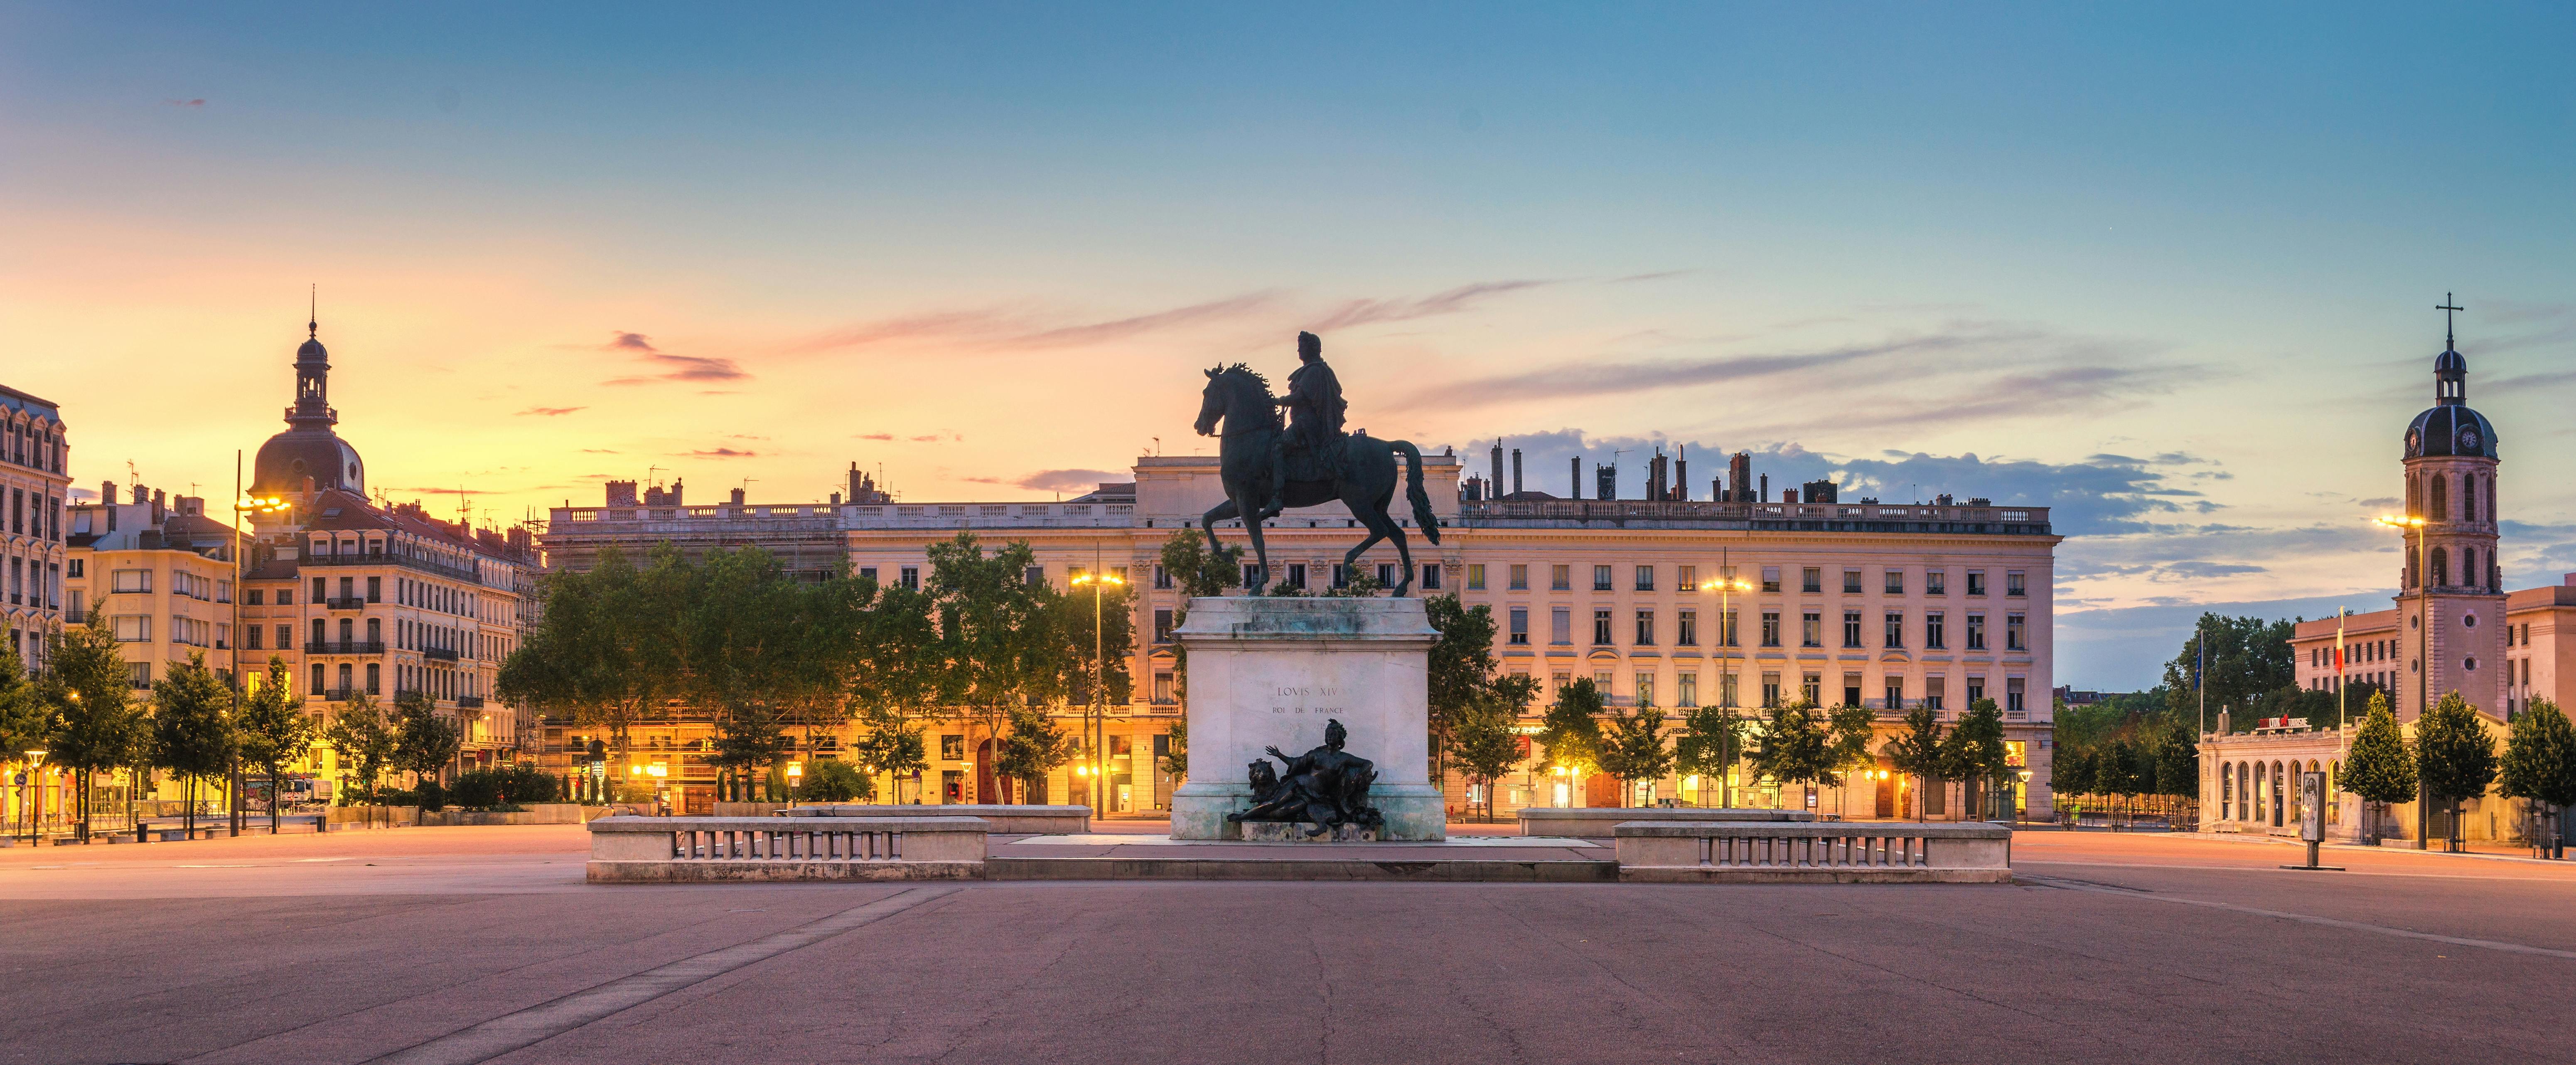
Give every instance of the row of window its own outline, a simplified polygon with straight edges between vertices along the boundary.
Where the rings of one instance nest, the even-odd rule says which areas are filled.
[[[59,564],[47,563],[38,558],[13,556],[8,559],[7,600],[10,605],[25,605],[51,608],[61,600],[61,570]]]
[[[59,542],[62,538],[63,500],[43,493],[14,487],[9,489],[7,508],[10,534],[31,535],[49,542]]]
[[[1868,694],[1862,672],[1842,673],[1839,704],[1890,710],[1919,706],[1938,711],[1948,709],[1948,676],[1925,676],[1921,693],[1909,701],[1903,676],[1884,677],[1875,701]],[[1606,697],[1643,707],[1660,706],[1657,672],[1636,670],[1625,693],[1617,690],[1615,670],[1596,670],[1590,679]],[[1690,709],[1702,705],[1701,674],[1693,669],[1676,673],[1673,706]],[[1737,682],[1750,677],[1729,672],[1717,673],[1711,706],[1743,706]],[[2009,714],[2027,713],[2027,678],[2006,676],[2001,707]],[[1798,691],[1811,705],[1830,705],[1823,672],[1806,672],[1797,676]],[[1782,672],[1759,673],[1759,707],[1778,706],[1786,691]],[[1963,707],[1988,697],[1988,678],[1983,674],[1965,677]],[[1560,689],[1573,682],[1571,670],[1551,674],[1552,687]]]
[[[1717,578],[1703,584],[1696,565],[1673,566],[1675,591],[1714,591],[1736,578],[1735,567],[1720,567]],[[1631,565],[1632,591],[1651,592],[1659,590],[1659,566],[1649,564]],[[1882,592],[1889,595],[1908,595],[1908,570],[1889,566],[1880,570]],[[1549,565],[1549,591],[1573,591],[1573,567],[1570,563]],[[1826,570],[1821,567],[1802,567],[1799,582],[1801,592],[1820,594],[1824,592]],[[1617,566],[1606,564],[1592,565],[1591,584],[1592,591],[1614,591]],[[1923,571],[1924,593],[1931,595],[1948,595],[1948,570],[1928,569]],[[1506,568],[1507,590],[1530,590],[1530,564],[1509,564]],[[1842,569],[1840,590],[1845,594],[1863,594],[1866,570],[1859,568]],[[1774,566],[1761,567],[1760,592],[1779,593],[1783,590],[1783,567]],[[1974,569],[1965,571],[1967,596],[1988,595],[1987,570]],[[1487,565],[1472,562],[1466,566],[1467,590],[1485,590],[1488,586]],[[2020,571],[2005,572],[2005,596],[2027,596],[2026,574]],[[1736,591],[1752,591],[1752,587],[1738,587]]]
[[[435,699],[483,698],[482,677],[474,673],[399,664],[394,668],[397,691],[421,691]],[[310,665],[310,692],[334,700],[341,700],[360,691],[371,696],[382,695],[383,666],[378,663],[364,663],[362,673],[356,663],[338,663],[335,668],[320,662]],[[328,683],[336,676],[336,684]]]
[[[1891,609],[1883,613],[1879,648],[1902,649],[1908,647],[1908,612]],[[1921,646],[1927,650],[1948,650],[1948,620],[1946,611],[1925,611]],[[1658,610],[1634,610],[1631,646],[1658,646]],[[1823,611],[1804,611],[1799,618],[1800,647],[1819,648],[1827,645]],[[1531,644],[1531,607],[1513,606],[1509,608],[1505,640],[1508,645]],[[1699,610],[1683,609],[1676,612],[1673,646],[1697,646],[1700,642]],[[1965,614],[1965,650],[1989,650],[1988,617],[1982,610]],[[1862,610],[1842,611],[1841,648],[1864,649],[1865,625]],[[1785,647],[1782,611],[1768,609],[1761,611],[1760,647]],[[1592,646],[1614,646],[1615,611],[1607,607],[1592,610]],[[1573,608],[1550,607],[1551,645],[1572,645]],[[2026,614],[2013,612],[2005,614],[2004,650],[2027,651]],[[1737,611],[1718,613],[1714,645],[1728,647],[1741,646],[1737,629]]]
[[[57,474],[64,474],[67,458],[67,442],[60,431],[50,428],[40,431],[30,424],[13,424],[8,428],[7,435],[0,437],[0,459],[21,466]]]

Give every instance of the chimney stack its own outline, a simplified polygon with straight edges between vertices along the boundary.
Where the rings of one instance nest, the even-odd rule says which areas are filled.
[[[1488,481],[1488,496],[1498,496],[1503,483],[1503,448],[1500,438],[1497,438],[1490,452],[1490,471]]]
[[[1523,471],[1522,454],[1520,449],[1511,449],[1511,493],[1516,494],[1523,490]]]
[[[1677,501],[1688,501],[1687,446],[1683,445],[1679,449],[1674,465],[1673,487],[1674,497]]]
[[[739,506],[743,505],[745,501],[745,490],[739,487],[730,491],[730,501],[732,505]]]
[[[1758,484],[1758,494],[1756,502],[1770,502],[1769,497],[1766,474],[1759,477]]]
[[[1753,502],[1752,491],[1751,455],[1747,452],[1739,451],[1729,459],[1728,492],[1728,502]]]
[[[1597,499],[1605,501],[1617,499],[1616,484],[1616,470],[1614,464],[1596,464],[1596,477]]]
[[[1569,499],[1580,500],[1584,498],[1581,473],[1582,458],[1579,454],[1570,459],[1570,472]]]
[[[102,481],[101,500],[104,505],[112,507],[118,504],[119,498],[119,489],[114,481]]]

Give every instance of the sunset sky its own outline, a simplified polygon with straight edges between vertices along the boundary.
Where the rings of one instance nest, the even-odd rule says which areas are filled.
[[[821,500],[857,460],[910,500],[1041,499],[1116,477],[1142,452],[1188,453],[1201,367],[1239,359],[1284,375],[1300,328],[1322,333],[1359,428],[1477,454],[1497,436],[1528,452],[1535,488],[1562,493],[1567,455],[1621,461],[1630,490],[1653,444],[1690,445],[1697,496],[1722,451],[1752,450],[1776,487],[1822,473],[1891,501],[1943,492],[2058,508],[2060,679],[2091,688],[2142,687],[2202,606],[2284,615],[2387,606],[2396,548],[2367,518],[2394,504],[2402,429],[2429,401],[2445,293],[2457,293],[2471,400],[2500,430],[2507,583],[2554,583],[2576,567],[2576,77],[2576,7],[1910,5],[1308,5],[769,7],[734,5],[3,5],[0,15],[0,382],[59,402],[73,428],[74,476],[228,497],[234,456],[279,430],[313,284],[341,427],[387,495],[499,523],[598,495],[602,479],[686,477],[693,499]]]

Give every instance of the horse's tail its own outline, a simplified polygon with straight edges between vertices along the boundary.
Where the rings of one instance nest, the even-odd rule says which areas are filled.
[[[1410,441],[1396,440],[1387,442],[1390,449],[1405,456],[1407,471],[1407,497],[1411,505],[1415,520],[1428,540],[1435,545],[1440,542],[1439,524],[1431,508],[1431,503],[1423,484],[1422,461],[1419,450]]]

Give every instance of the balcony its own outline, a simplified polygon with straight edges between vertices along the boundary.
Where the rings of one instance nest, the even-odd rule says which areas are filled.
[[[325,600],[326,609],[333,610],[363,610],[367,604],[367,600],[361,597],[351,596],[349,597],[333,597]]]
[[[353,698],[360,689],[344,687],[327,689],[321,693],[324,700],[332,702],[346,702]]]
[[[486,704],[483,696],[458,696],[454,701],[458,709],[480,709]]]
[[[352,554],[306,555],[295,560],[298,566],[397,566],[465,581],[479,581],[479,576],[473,569],[399,555],[378,553],[374,554]]]
[[[385,644],[380,641],[367,641],[346,640],[307,642],[306,653],[324,655],[377,655],[385,652]]]
[[[458,651],[451,648],[432,647],[421,650],[422,655],[427,659],[439,661],[456,661],[460,658]]]

